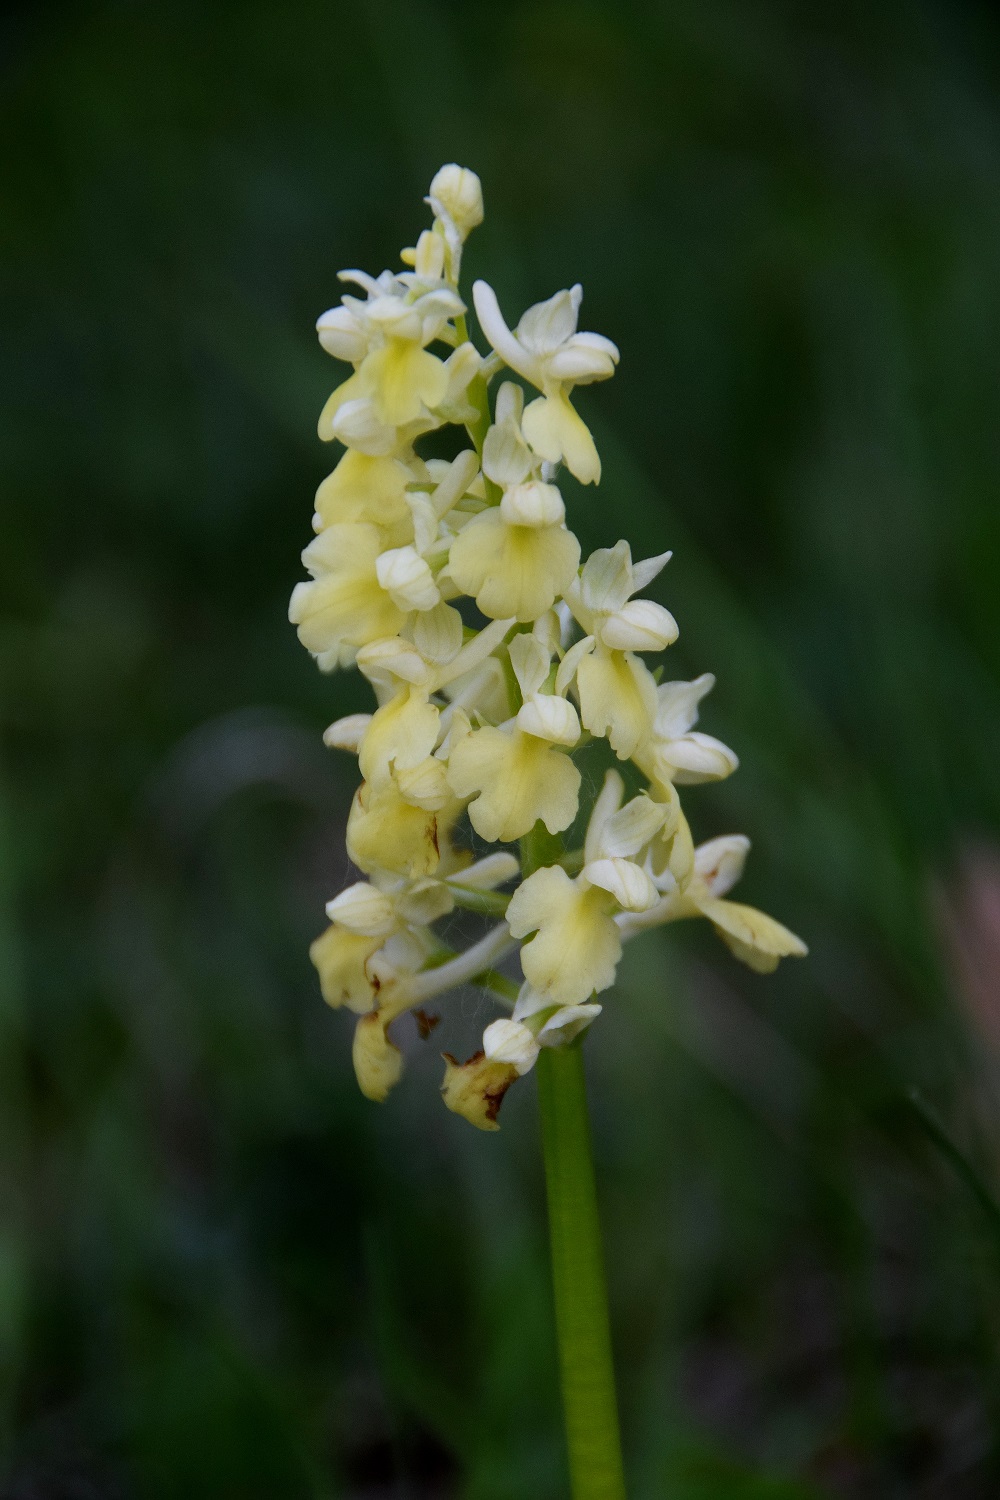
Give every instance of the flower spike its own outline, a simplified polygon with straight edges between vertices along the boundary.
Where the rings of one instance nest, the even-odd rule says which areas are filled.
[[[779,922],[726,896],[741,872],[750,843],[736,834],[695,847],[676,788],[730,776],[739,762],[727,745],[694,727],[713,676],[660,682],[644,658],[667,650],[679,633],[672,613],[643,594],[660,574],[671,553],[635,562],[625,539],[582,558],[560,483],[560,465],[582,483],[597,483],[602,469],[592,435],[571,402],[574,389],[613,376],[620,351],[604,336],[577,330],[583,290],[576,284],[529,308],[511,329],[489,284],[477,280],[471,297],[490,351],[481,352],[466,337],[467,300],[458,288],[463,247],[484,216],[477,174],[452,162],[436,173],[426,199],[433,221],[402,254],[402,271],[343,271],[344,296],[316,322],[323,351],[352,368],[324,406],[318,431],[344,450],[317,492],[303,580],[294,588],[288,614],[324,671],[357,665],[375,692],[372,710],[336,720],[323,735],[327,745],[357,756],[361,779],[347,823],[347,850],[360,876],[326,904],[329,925],[309,949],[326,1002],[355,1013],[354,1066],[362,1093],[381,1102],[405,1071],[400,1032],[413,1012],[422,1038],[432,1029],[424,1005],[460,985],[478,983],[507,1011],[484,1030],[481,1049],[464,1063],[445,1053],[444,1104],[480,1130],[495,1131],[504,1095],[549,1052],[564,1049],[602,1014],[594,996],[612,988],[624,941],[654,926],[701,915],[740,960],[763,973],[806,946]],[[573,756],[599,737],[620,761],[631,761],[643,788],[626,800],[624,779],[614,770],[581,816],[584,780]],[[459,954],[445,949],[437,927],[460,905],[493,921],[483,937]],[[451,425],[468,435],[451,461],[419,454],[423,436]],[[584,822],[583,846],[564,856],[561,835]],[[538,392],[527,403],[517,380],[492,381],[504,367]],[[499,969],[519,949],[521,986]],[[498,848],[474,860],[469,831]]]

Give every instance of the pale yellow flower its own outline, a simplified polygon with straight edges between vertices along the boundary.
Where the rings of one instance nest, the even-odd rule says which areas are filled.
[[[406,487],[413,477],[404,463],[392,458],[372,456],[349,450],[344,453],[333,472],[321,483],[316,494],[314,527],[317,532],[331,525],[352,522],[367,522],[379,528],[388,546],[400,545],[412,539],[413,521],[406,500]]]
[[[384,941],[381,937],[353,932],[332,923],[310,946],[309,955],[319,975],[321,992],[328,1005],[335,1008],[344,1006],[360,1014],[370,1011],[374,1005],[375,988],[367,970],[367,962]]]
[[[407,801],[402,794],[394,777],[376,788],[364,782],[355,794],[348,819],[346,839],[348,854],[355,865],[367,874],[379,869],[412,876],[433,874],[440,861],[440,812],[426,809]],[[462,808],[458,802],[455,814]]]
[[[632,600],[632,594],[649,584],[669,559],[669,553],[633,565],[629,544],[622,540],[614,548],[597,550],[587,559],[581,574],[566,591],[566,603],[587,635],[570,650],[560,668],[559,686],[564,689],[575,672],[583,725],[594,735],[607,736],[619,759],[628,759],[652,734],[657,708],[656,681],[636,652],[664,649],[678,637],[677,625],[668,610],[650,600]]]
[[[581,734],[576,710],[563,696],[540,692],[549,671],[549,653],[536,637],[526,633],[515,636],[510,645],[510,658],[524,701],[517,717],[498,727],[489,726],[470,732],[451,747],[447,777],[454,793],[461,798],[474,797],[469,807],[470,820],[477,833],[489,841],[512,841],[529,832],[540,818],[553,835],[569,827],[577,813],[581,775],[562,747],[573,747]]]
[[[654,781],[660,784],[692,784],[723,779],[738,769],[738,756],[718,739],[693,729],[698,717],[698,703],[714,687],[715,677],[707,672],[691,682],[677,681],[660,684],[657,688],[657,708],[650,734],[637,748],[633,757],[637,765]]]
[[[469,807],[469,817],[477,833],[487,841],[513,841],[528,833],[540,819],[553,835],[569,827],[576,815],[581,776],[569,757],[544,739],[523,732],[513,723],[499,728],[487,727],[472,732],[452,750],[447,779],[458,798],[474,798]]]
[[[543,393],[524,410],[523,435],[539,457],[549,462],[565,462],[571,473],[583,483],[599,482],[602,467],[590,432],[568,399],[574,386],[611,377],[620,356],[614,343],[600,335],[576,332],[582,289],[578,284],[527,310],[513,334],[504,321],[494,291],[482,280],[474,283],[473,294],[478,320],[489,342],[505,363]]]
[[[575,577],[581,553],[578,539],[564,525],[564,504],[556,486],[531,481],[506,492],[499,506],[485,510],[468,523],[452,543],[447,571],[461,590],[473,596],[482,613],[491,618],[512,617],[523,622],[532,621],[549,609]]]
[[[382,551],[382,538],[377,527],[367,523],[346,523],[328,526],[305,549],[301,558],[314,581],[298,583],[292,594],[289,607],[289,620],[298,627],[299,640],[314,655],[323,671],[352,663],[360,647],[374,640],[398,634],[406,619],[406,611],[400,608],[379,581],[378,566]]]
[[[583,565],[554,474],[560,462],[585,484],[600,479],[600,463],[591,434],[571,403],[573,389],[613,375],[619,352],[608,339],[576,329],[582,292],[578,285],[528,309],[512,333],[486,283],[474,286],[475,311],[493,351],[485,359],[467,339],[458,279],[465,239],[483,217],[481,184],[474,173],[452,162],[435,174],[428,198],[435,220],[402,255],[405,271],[340,274],[357,287],[316,324],[322,348],[354,368],[323,407],[319,433],[348,449],[316,493],[314,539],[302,557],[312,578],[295,588],[288,613],[323,669],[355,662],[374,688],[374,709],[335,721],[324,734],[325,744],[357,754],[362,778],[348,818],[347,852],[363,875],[326,905],[330,926],[310,947],[327,1003],[357,1012],[352,1059],[364,1095],[382,1101],[403,1074],[403,1055],[391,1029],[406,1013],[470,981],[507,994],[496,968],[519,945],[524,980],[511,1013],[484,1026],[482,1050],[461,1064],[447,1054],[443,1102],[480,1129],[494,1129],[505,1091],[549,1047],[565,1047],[601,1014],[593,997],[613,983],[624,940],[658,923],[705,915],[739,959],[762,971],[806,948],[796,936],[763,913],[725,898],[741,869],[748,841],[733,835],[696,848],[676,786],[723,778],[738,766],[732,750],[694,727],[712,676],[658,685],[641,654],[662,651],[677,638],[677,623],[662,605],[640,597],[670,554],[634,563],[627,541],[595,552]],[[455,837],[466,813],[477,836],[509,844],[540,826],[557,836],[577,819],[583,779],[571,756],[593,736],[604,738],[648,780],[648,789],[624,801],[624,780],[610,771],[587,819],[584,847],[530,873],[508,899],[496,890],[523,872],[514,853],[496,852],[477,862]],[[452,955],[434,929],[458,905],[498,919],[477,942]],[[414,445],[421,436],[449,424],[465,428],[471,443],[452,460],[422,456]],[[501,382],[490,411],[489,386],[504,364],[541,394],[526,406],[518,380]],[[490,621],[480,631],[462,594]]]
[[[645,911],[658,903],[658,891],[647,873],[633,859],[661,829],[667,809],[641,794],[622,808],[623,783],[616,773],[609,771],[588,826],[583,870],[574,880],[559,866],[543,867],[528,877],[512,896],[507,913],[507,922],[514,937],[533,935],[521,950],[522,971],[534,991],[554,1006],[577,1006],[613,984],[621,950],[621,935],[613,917],[616,911]]]
[[[605,990],[614,983],[616,967],[621,955],[621,937],[611,914],[617,908],[606,892],[580,876],[574,881],[560,866],[537,869],[513,895],[506,918],[513,936],[521,938],[534,934],[521,948],[521,965],[528,980],[552,1005],[571,1005],[585,1002],[592,993]]]
[[[441,279],[443,256],[435,261],[432,253],[437,236],[421,237],[418,274],[385,272],[377,279],[358,271],[341,272],[341,279],[357,282],[367,294],[367,300],[345,295],[340,306],[325,312],[316,324],[321,344],[330,353],[355,365],[355,372],[332,393],[319,418],[319,436],[326,441],[336,438],[368,455],[388,454],[407,448],[417,435],[453,418],[450,411],[467,409],[466,390],[482,366],[479,355],[467,340],[445,360],[427,349],[432,342],[458,343],[453,321],[466,311],[453,286]]]
[[[443,360],[422,348],[418,342],[404,337],[390,337],[382,347],[375,349],[368,355],[355,376],[330,399],[337,407],[349,399],[362,399],[370,402],[379,421],[387,427],[398,428],[416,420],[444,400],[447,390],[447,374]]]
[[[376,790],[392,779],[407,801],[438,811],[449,798],[443,761],[431,759],[443,731],[442,711],[430,698],[454,680],[479,667],[502,640],[511,620],[494,621],[453,653],[444,637],[451,637],[448,622],[439,620],[441,634],[432,628],[425,639],[415,626],[415,642],[393,637],[371,643],[358,652],[357,663],[385,701],[359,730],[357,744],[361,773]],[[420,650],[416,641],[439,648],[438,659]],[[461,641],[460,619],[457,640]]]
[[[657,904],[639,915],[620,918],[619,923],[626,935],[665,922],[703,916],[711,921],[716,931],[736,957],[758,972],[773,972],[782,956],[806,956],[808,950],[802,940],[776,920],[752,907],[722,899],[741,876],[751,842],[744,835],[728,835],[711,840],[694,850],[690,878],[680,887],[669,869],[659,874],[647,865],[652,880],[664,894]]]
[[[451,545],[448,572],[460,590],[474,597],[481,612],[492,618],[512,616],[522,622],[534,621],[551,608],[575,577],[580,557],[579,542],[565,526],[565,505],[557,487],[538,478],[538,462],[523,439],[520,426],[523,398],[520,388],[506,381],[497,393],[496,420],[485,436],[482,472],[503,491],[499,506],[488,508],[467,522]]]

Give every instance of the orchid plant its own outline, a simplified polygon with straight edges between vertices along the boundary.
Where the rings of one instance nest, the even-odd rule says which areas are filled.
[[[714,677],[662,682],[647,661],[674,643],[679,629],[668,609],[642,596],[671,554],[634,562],[627,539],[582,559],[558,481],[563,468],[582,484],[599,483],[602,468],[593,437],[573,404],[574,389],[613,376],[620,352],[607,337],[578,329],[582,290],[577,284],[528,309],[511,330],[489,285],[477,280],[471,295],[486,351],[470,340],[460,278],[464,241],[483,218],[482,186],[474,172],[451,163],[435,174],[427,200],[433,218],[395,272],[343,271],[340,279],[354,288],[316,324],[323,349],[354,368],[322,409],[318,434],[345,450],[315,496],[314,538],[302,554],[309,577],[293,591],[289,616],[323,671],[356,665],[373,687],[374,709],[332,723],[325,743],[357,755],[361,779],[349,816],[346,849],[363,878],[333,897],[311,953],[327,1003],[356,1013],[353,1060],[360,1089],[382,1102],[403,1075],[403,1055],[391,1033],[402,1016],[468,983],[480,985],[500,1012],[484,1029],[481,1049],[464,1062],[445,1055],[444,1105],[481,1130],[496,1130],[502,1100],[515,1082],[538,1065],[563,1392],[575,1500],[610,1500],[625,1495],[580,1042],[613,984],[624,942],[656,925],[704,915],[737,958],[764,973],[806,946],[765,913],[728,899],[749,850],[742,834],[694,845],[677,787],[723,779],[739,765],[731,749],[694,726]],[[581,809],[583,778],[574,756],[600,738],[643,788],[626,799],[624,777],[610,768],[591,807]],[[485,935],[462,952],[450,952],[434,927],[458,906],[495,918]],[[420,456],[420,438],[451,425],[466,441],[452,460]],[[522,983],[499,967],[517,950]],[[563,834],[584,826],[581,847],[566,849]],[[475,857],[472,837],[496,848]]]

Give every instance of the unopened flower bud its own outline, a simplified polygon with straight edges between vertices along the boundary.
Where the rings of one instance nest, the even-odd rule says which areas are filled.
[[[431,183],[428,199],[435,213],[441,218],[446,218],[453,223],[463,241],[473,229],[482,223],[484,215],[482,191],[480,179],[475,172],[452,163],[444,166],[436,173]]]

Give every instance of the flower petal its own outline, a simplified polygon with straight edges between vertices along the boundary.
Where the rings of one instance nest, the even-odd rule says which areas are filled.
[[[533,1067],[538,1055],[539,1047],[531,1030],[520,1022],[509,1018],[502,1018],[488,1025],[483,1034],[483,1046],[486,1058],[491,1061],[511,1064],[522,1077]]]
[[[507,913],[508,926],[515,937],[536,933],[521,949],[522,969],[532,988],[558,1005],[583,1004],[594,991],[608,989],[614,982],[616,965],[621,955],[621,941],[617,926],[607,910],[608,896],[599,889],[574,881],[557,865],[536,870],[513,894]]]
[[[681,785],[689,785],[724,779],[738,769],[739,761],[735,753],[720,741],[697,730],[657,747],[657,768],[666,772],[672,780]]]
[[[742,875],[747,855],[751,847],[750,840],[744,835],[737,834],[717,837],[700,845],[694,852],[693,861],[694,873],[707,887],[711,897],[722,897],[736,884]]]
[[[376,1102],[383,1102],[392,1088],[398,1083],[403,1071],[403,1058],[401,1052],[388,1037],[385,1021],[377,1010],[360,1018],[355,1029],[352,1057],[359,1088],[366,1097]]]
[[[552,835],[568,828],[576,816],[581,775],[568,756],[541,740],[518,730],[487,727],[467,735],[454,747],[449,761],[448,774],[451,787],[459,798],[474,796],[468,811],[475,831],[489,842],[514,840],[528,833],[540,818]]]
[[[662,651],[677,639],[679,632],[675,619],[664,607],[650,600],[630,600],[599,627],[600,638],[610,648],[619,650],[642,651]]]
[[[630,858],[638,854],[665,824],[671,811],[667,804],[655,802],[642,792],[611,815],[601,830],[597,845],[600,854],[594,857]]]
[[[592,885],[609,893],[623,910],[634,911],[645,911],[654,906],[659,899],[659,893],[649,876],[637,865],[627,858],[604,858],[585,864],[582,877]]]
[[[379,584],[375,566],[381,550],[381,539],[376,527],[362,522],[328,526],[304,551],[303,560],[315,581],[297,585],[289,605],[289,619],[298,626],[299,638],[325,670],[352,660],[358,648],[379,638],[396,635],[406,618]]]
[[[698,706],[703,698],[713,689],[716,680],[713,674],[705,673],[692,681],[672,681],[660,684],[657,689],[657,709],[654,728],[657,736],[664,739],[678,738],[691,730],[698,719]]]
[[[558,386],[531,402],[524,411],[522,429],[525,437],[537,455],[550,462],[564,462],[572,474],[582,483],[599,483],[601,475],[601,463],[591,433],[571,403],[564,389]]]
[[[326,905],[326,914],[331,921],[338,923],[349,932],[384,938],[391,934],[396,924],[396,919],[393,904],[389,897],[367,882],[357,882],[348,887]]]
[[[446,1069],[441,1091],[446,1107],[464,1118],[479,1129],[489,1131],[498,1130],[497,1116],[505,1094],[518,1075],[518,1069],[513,1064],[488,1059],[483,1052],[478,1052],[461,1065],[449,1054],[444,1054]]]
[[[481,512],[467,524],[452,543],[447,571],[461,590],[474,596],[481,611],[494,619],[513,617],[522,622],[533,621],[548,610],[575,575],[581,551],[576,537],[561,525],[534,527],[507,525],[497,508]]]
[[[538,1032],[537,1039],[539,1047],[556,1047],[566,1045],[573,1040],[595,1020],[604,1008],[599,1004],[583,1004],[558,1008]]]
[[[477,318],[487,340],[508,366],[533,384],[540,385],[541,373],[538,359],[521,345],[504,321],[493,289],[485,281],[479,280],[473,284],[473,297]]]
[[[360,1014],[369,1013],[375,1002],[376,989],[369,977],[366,967],[367,962],[384,941],[382,936],[350,932],[341,926],[331,925],[310,945],[309,956],[319,975],[322,995],[327,1004],[335,1008],[344,1006]]]
[[[361,741],[373,718],[373,714],[359,713],[342,718],[334,722],[324,731],[323,742],[329,748],[337,748],[357,754]]]
[[[702,911],[736,957],[758,972],[767,973],[776,969],[780,958],[786,956],[805,956],[808,950],[802,940],[774,919],[752,907],[724,900],[710,899],[699,903]]]
[[[315,508],[319,530],[335,523],[368,522],[386,530],[409,525],[409,514],[405,497],[409,474],[405,466],[395,458],[369,455],[348,449],[343,455],[333,472],[321,483],[316,493]]]
[[[611,651],[599,644],[594,652],[583,657],[577,667],[577,684],[580,697],[582,723],[596,736],[606,735],[619,758],[628,759],[649,734],[656,708],[656,683],[648,669],[633,653]]]
[[[362,776],[375,787],[390,779],[393,769],[413,768],[422,763],[433,751],[440,730],[440,712],[420,690],[400,692],[376,712],[361,744],[359,755],[359,764]]]
[[[576,745],[580,737],[581,729],[578,715],[572,703],[557,695],[536,693],[523,704],[517,716],[518,728],[529,734],[553,744],[571,747]]]
[[[463,869],[456,875],[451,877],[464,887],[479,890],[492,890],[512,879],[520,872],[520,863],[516,856],[504,850],[486,856]]]
[[[393,781],[377,789],[364,782],[355,795],[348,819],[346,838],[348,854],[354,864],[366,874],[380,869],[411,876],[430,875],[436,870],[440,859],[437,814],[407,803]]]
[[[582,285],[576,284],[571,289],[561,290],[549,298],[528,308],[519,321],[516,332],[517,340],[533,354],[552,354],[575,333],[583,294]]]

